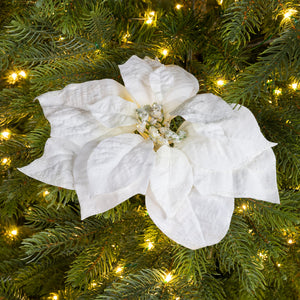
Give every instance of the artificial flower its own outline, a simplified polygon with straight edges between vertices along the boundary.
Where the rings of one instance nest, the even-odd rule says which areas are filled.
[[[270,147],[276,146],[264,138],[252,113],[245,106],[228,104],[219,97],[212,94],[197,94],[199,88],[197,78],[178,66],[162,64],[158,61],[147,58],[141,59],[133,55],[125,64],[119,66],[125,86],[111,79],[96,80],[78,84],[71,84],[59,91],[51,91],[38,97],[44,113],[51,125],[51,134],[46,143],[43,156],[20,169],[24,173],[43,182],[69,189],[75,189],[80,203],[82,219],[107,211],[136,194],[145,194],[146,209],[154,223],[170,238],[180,244],[191,249],[196,249],[218,243],[227,233],[234,208],[234,197],[249,197],[279,204],[276,180],[276,165],[274,153]],[[181,116],[185,120],[177,131],[169,125],[175,116]]]

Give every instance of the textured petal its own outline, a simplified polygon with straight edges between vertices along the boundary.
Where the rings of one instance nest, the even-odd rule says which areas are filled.
[[[158,68],[151,73],[149,78],[151,87],[155,97],[155,101],[159,103],[163,104],[164,110],[168,112],[174,109],[179,105],[189,98],[195,96],[199,89],[198,81],[193,75],[189,73],[179,66],[171,65],[165,66],[163,65],[159,68]]]
[[[43,106],[43,110],[46,117],[49,121],[51,125],[51,137],[54,137],[64,139],[76,144],[81,147],[86,143],[104,134],[110,130],[101,125],[89,112],[82,109],[69,107],[65,106]]]
[[[132,56],[125,64],[119,66],[122,77],[126,87],[131,94],[140,105],[152,104],[154,101],[164,105],[165,111],[170,111],[187,99],[195,95],[199,88],[198,80],[191,74],[186,71],[182,68],[174,65],[165,66],[161,64],[156,60],[152,60],[148,58],[141,59],[136,56]]]
[[[183,117],[186,121],[193,122],[209,123],[213,122],[217,122],[230,117],[233,115],[233,111],[230,105],[226,103],[223,99],[215,95],[210,93],[206,94],[201,94],[197,95],[186,101],[175,109],[171,114],[172,115],[176,116],[178,115]]]
[[[124,99],[120,97],[114,96],[108,96],[103,98],[99,101],[91,105],[89,105],[89,109],[94,117],[102,124],[107,127],[113,128],[114,127],[126,126],[133,125],[137,123],[136,117],[136,113],[137,105],[134,103],[128,101],[124,101]]]
[[[270,149],[265,151],[258,156],[248,164],[237,170],[233,171],[233,183],[234,197],[239,197],[243,198],[248,197],[263,200],[274,203],[280,203],[279,194],[278,195],[276,176],[276,159],[273,151]]]
[[[82,218],[106,211],[126,200],[132,196],[140,193],[145,194],[149,181],[149,177],[154,161],[153,141],[145,141],[141,136],[133,134],[123,134],[98,141],[93,141],[87,144],[76,159],[74,168],[75,186],[81,207],[81,214]]]
[[[234,208],[234,199],[229,197],[213,196],[212,195],[206,196],[201,195],[194,187],[188,196],[184,198],[177,197],[180,204],[175,215],[166,214],[164,209],[162,206],[162,201],[154,196],[153,191],[149,188],[146,195],[146,205],[149,215],[154,222],[169,238],[186,247],[192,249],[196,249],[212,245],[218,243],[226,234],[229,228],[232,215]]]
[[[49,92],[37,97],[40,102],[42,106],[59,106],[57,105],[73,107],[84,109],[87,109],[87,105],[91,105],[100,101],[104,98],[108,96],[117,96],[129,101],[132,101],[131,97],[124,86],[115,81],[111,79],[105,79],[101,80],[97,80],[89,81],[82,83],[70,84],[61,90],[57,91],[53,91]]]
[[[241,105],[231,104],[231,107],[234,108],[232,117],[227,119],[222,120],[221,125],[227,137],[231,140],[235,140],[239,143],[242,142],[242,146],[246,149],[252,144],[254,148],[254,146],[260,149],[264,149],[276,146],[278,144],[267,141],[262,134],[259,126],[257,122],[255,117],[249,109]]]
[[[192,169],[184,153],[177,149],[167,146],[163,146],[156,152],[156,161],[150,179],[150,185],[154,197],[160,201],[160,205],[166,214],[171,216],[176,214],[181,202],[189,193],[193,185],[193,180]]]
[[[241,107],[241,110],[235,110],[231,118],[219,122],[209,123],[193,123],[185,122],[180,128],[187,132],[187,138],[177,145],[197,167],[210,170],[231,170],[236,169],[247,163],[264,151],[277,144],[270,142],[264,138],[254,117],[247,108]]]
[[[158,67],[159,62],[155,61],[151,62],[149,58],[145,59],[141,59],[136,56],[131,56],[131,58],[121,65],[119,65],[120,72],[125,85],[127,89],[134,98],[137,103],[142,106],[148,104],[152,104],[154,100],[154,95],[151,89],[149,79],[150,73]]]
[[[54,138],[49,138],[46,142],[43,155],[39,158],[35,160],[30,164],[25,167],[19,168],[20,171],[29,176],[45,183],[69,189],[74,189],[73,168],[75,153],[79,151],[78,147],[76,145],[62,139]]]

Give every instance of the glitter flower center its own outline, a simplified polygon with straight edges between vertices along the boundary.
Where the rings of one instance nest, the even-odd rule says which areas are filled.
[[[138,121],[137,125],[137,129],[138,133],[146,139],[150,138],[153,142],[155,151],[156,150],[163,145],[174,146],[174,144],[181,142],[186,136],[186,132],[181,130],[175,132],[170,125],[171,118],[168,118],[164,113],[163,108],[160,104],[154,103],[151,105],[146,105],[136,110],[137,119]]]

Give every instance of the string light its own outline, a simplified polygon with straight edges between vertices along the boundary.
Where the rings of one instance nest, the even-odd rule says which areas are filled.
[[[216,84],[220,87],[221,87],[225,85],[225,80],[221,79],[217,80]]]
[[[172,277],[171,273],[168,273],[164,278],[164,282],[166,282],[167,283],[171,281],[173,276]]]
[[[297,10],[293,9],[290,9],[286,10],[283,16],[284,16],[283,19],[283,21],[289,21],[291,17],[292,16],[297,13]]]
[[[117,267],[115,272],[117,273],[121,273],[123,271],[123,267],[119,267],[121,266]]]
[[[11,135],[11,132],[9,130],[5,130],[1,132],[1,137],[5,139],[9,139]]]
[[[276,266],[281,267],[281,264],[279,263],[276,264],[278,265]]]
[[[146,240],[147,244],[147,249],[150,250],[154,247],[154,244],[148,239]]]
[[[24,78],[28,77],[27,76],[26,72],[22,70],[22,71],[19,72],[19,76],[23,77]]]
[[[17,229],[13,229],[15,230],[11,230],[10,235],[15,236],[19,233],[18,232]]]
[[[18,74],[14,72],[15,73],[13,73],[8,77],[8,81],[9,83],[13,84],[17,81],[18,75]]]
[[[184,6],[180,4],[176,4],[175,8],[178,10],[179,10]]]
[[[146,18],[146,19],[145,23],[149,25],[153,24],[154,20],[155,22],[156,15],[155,11],[151,11],[151,12],[145,14]]]
[[[129,37],[131,36],[129,32],[127,32],[127,33],[123,35],[122,40],[122,41],[126,43],[127,42]]]
[[[169,52],[168,49],[164,49],[160,52],[164,55],[162,56],[167,56]]]
[[[217,0],[218,4],[221,5],[223,4],[223,0]]]
[[[43,196],[45,197],[51,193],[47,190],[43,192]]]
[[[1,162],[2,165],[9,165],[10,163],[10,159],[5,157],[5,158],[2,159]]]
[[[296,83],[293,83],[290,85],[292,89],[297,90],[298,88],[298,83],[294,82]]]
[[[282,90],[280,89],[275,89],[274,92],[275,95],[278,96],[282,94]]]
[[[247,209],[247,205],[245,204],[243,204],[242,207],[243,210],[246,210]]]
[[[146,24],[151,25],[153,23],[153,19],[149,17],[145,22]]]
[[[19,77],[24,78],[28,77],[27,76],[26,72],[23,70],[21,71],[17,72],[19,73],[14,72],[10,75],[8,79],[9,83],[13,84],[21,78]]]
[[[289,239],[288,242],[288,244],[292,244],[296,242],[292,239]]]
[[[263,252],[259,252],[258,256],[259,254],[259,258],[260,256],[262,259],[266,259],[267,258],[267,254],[261,253]]]

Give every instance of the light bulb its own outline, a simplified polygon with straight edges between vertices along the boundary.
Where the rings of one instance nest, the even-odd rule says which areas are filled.
[[[175,8],[176,6],[176,9],[180,10],[178,9],[180,9],[184,6],[180,4],[176,4]]]
[[[220,6],[221,4],[222,6],[223,0],[217,0],[217,1]]]
[[[10,161],[10,159],[5,157],[5,158],[2,159],[1,162],[2,165],[9,165]]]
[[[17,77],[18,77],[17,73],[13,73],[10,75],[13,80],[16,81]]]
[[[153,11],[149,12],[150,17],[151,16],[154,16],[155,15],[155,11]]]
[[[283,16],[284,16],[283,19],[283,20],[288,21],[286,20],[290,20],[291,16],[297,13],[297,10],[293,9],[289,9],[287,10],[286,10]]]
[[[297,90],[298,86],[298,83],[294,82],[296,83],[293,83],[290,85],[292,89]]]
[[[19,74],[21,77],[26,78],[27,76],[26,72],[24,71],[20,71]]]
[[[169,273],[170,274],[167,274],[164,278],[164,282],[168,282],[167,283],[171,281],[173,276]]]
[[[276,264],[278,265],[276,266],[281,267],[281,264],[279,263]]]
[[[117,267],[116,271],[114,272],[118,273],[121,273],[123,271],[123,267],[119,267],[121,266]]]
[[[162,52],[163,56],[167,56],[169,52],[168,49],[163,49]]]
[[[282,94],[282,90],[280,89],[275,89],[274,92],[274,94],[278,96]]]
[[[54,300],[58,300],[58,296],[56,295],[54,295],[52,299]]]
[[[150,18],[148,18],[145,23],[149,25],[153,23],[153,20]]]
[[[148,239],[146,240],[147,244],[147,249],[150,250],[154,247],[154,244]]]
[[[220,79],[219,80],[218,79],[216,83],[219,87],[223,87],[221,86],[225,85],[225,80],[221,79]]]
[[[16,236],[18,233],[19,232],[15,229],[10,232],[12,234],[10,235]]]
[[[51,193],[47,190],[43,192],[43,196],[45,197]]]
[[[2,138],[7,139],[9,139],[11,135],[10,131],[6,130],[2,131],[1,134]]]
[[[242,207],[243,210],[246,210],[247,209],[247,205],[243,204]]]
[[[296,242],[292,239],[289,239],[288,242],[288,244],[292,244]]]

